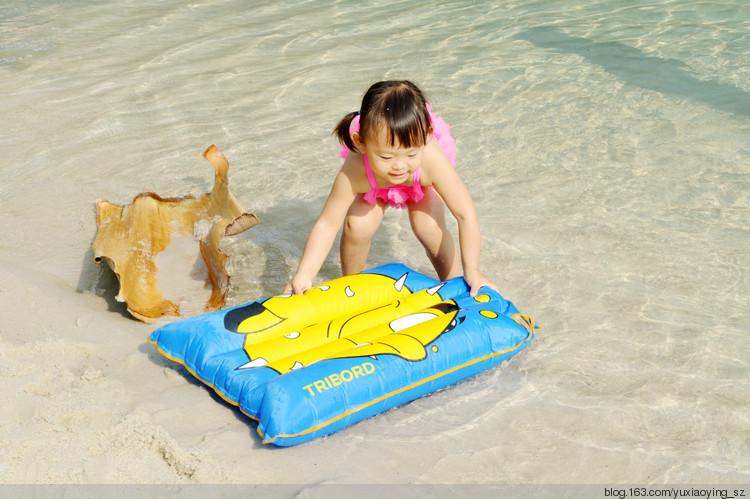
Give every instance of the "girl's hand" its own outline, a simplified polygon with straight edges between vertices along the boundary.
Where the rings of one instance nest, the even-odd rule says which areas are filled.
[[[283,293],[286,294],[303,294],[307,290],[311,288],[312,286],[311,280],[295,275],[289,283],[285,286]]]
[[[481,287],[486,286],[490,288],[499,293],[499,290],[495,284],[490,281],[483,275],[478,271],[474,271],[466,274],[464,278],[471,289],[470,294],[471,297],[476,297]]]

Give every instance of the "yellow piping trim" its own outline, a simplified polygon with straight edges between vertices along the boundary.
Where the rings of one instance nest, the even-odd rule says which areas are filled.
[[[530,321],[527,337],[514,346],[502,351],[493,353],[488,355],[471,361],[434,375],[412,384],[377,398],[356,408],[350,410],[334,418],[296,434],[279,434],[266,442],[265,437],[258,426],[257,432],[262,439],[263,444],[271,443],[277,438],[287,438],[304,435],[318,430],[350,415],[360,411],[383,400],[414,388],[428,382],[446,375],[479,362],[486,360],[495,356],[504,354],[518,348],[531,337],[534,329],[539,327],[535,323],[533,318],[519,314],[514,314]],[[160,348],[159,344],[151,341],[148,337],[148,342],[156,346],[160,353],[169,359],[180,364],[197,379],[212,389],[224,400],[228,403],[239,408],[240,412],[252,420],[259,421],[259,418],[251,415],[246,412],[240,407],[238,402],[230,400],[217,390],[213,384],[209,383],[188,367],[185,362],[172,356]]]
[[[266,441],[264,436],[258,427],[257,433],[263,438],[262,444],[270,443],[277,438],[289,438],[304,435],[318,430],[350,415],[360,411],[383,400],[414,388],[420,385],[441,377],[479,362],[486,360],[495,356],[504,354],[518,348],[532,336],[532,331],[528,331],[527,337],[514,346],[502,351],[493,353],[452,368],[441,373],[436,374],[412,384],[389,393],[368,402],[356,408],[350,410],[334,418],[301,432],[294,434],[283,434],[277,435]]]

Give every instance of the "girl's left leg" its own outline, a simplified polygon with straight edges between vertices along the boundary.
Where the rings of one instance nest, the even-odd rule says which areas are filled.
[[[416,236],[423,246],[441,281],[462,275],[459,258],[453,238],[447,229],[445,222],[445,205],[439,194],[432,189],[426,189],[422,200],[416,203],[409,204],[409,215],[412,228]]]

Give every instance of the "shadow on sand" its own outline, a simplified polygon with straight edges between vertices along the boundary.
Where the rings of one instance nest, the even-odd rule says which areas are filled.
[[[651,56],[637,49],[619,42],[596,42],[589,39],[571,36],[556,28],[545,26],[520,31],[515,37],[530,42],[538,47],[552,49],[557,52],[577,54],[630,84],[665,94],[670,94],[704,103],[718,110],[745,117],[750,116],[750,93],[730,84],[717,81],[700,79],[686,65],[679,61]]]

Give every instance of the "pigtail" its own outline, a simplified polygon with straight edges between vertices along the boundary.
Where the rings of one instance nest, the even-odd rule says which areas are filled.
[[[335,128],[333,133],[338,139],[340,143],[352,151],[357,151],[353,143],[350,132],[350,127],[353,120],[359,113],[355,111],[356,112],[351,112],[344,116]]]

